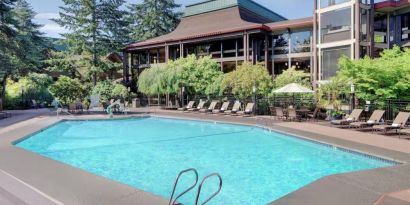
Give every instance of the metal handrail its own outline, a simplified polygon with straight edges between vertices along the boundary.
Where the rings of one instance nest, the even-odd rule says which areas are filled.
[[[222,187],[222,177],[217,173],[213,173],[205,177],[204,178],[200,184],[198,188],[197,197],[196,195],[195,205],[198,205],[198,203],[202,187],[203,183],[208,179],[215,176],[218,177],[219,181],[219,187],[217,191],[213,193],[209,198],[204,201],[201,205],[205,205],[207,203],[217,195],[221,191]]]
[[[173,189],[172,192],[169,203],[169,205],[178,205],[174,203],[178,201],[177,200],[185,194],[190,191],[195,187],[198,182],[198,174],[197,170],[193,168],[189,168],[189,169],[184,170],[179,173],[174,183]],[[194,184],[192,185],[191,186],[176,197],[173,199],[179,179],[184,173],[188,173],[186,172],[192,172],[194,173],[196,178]]]

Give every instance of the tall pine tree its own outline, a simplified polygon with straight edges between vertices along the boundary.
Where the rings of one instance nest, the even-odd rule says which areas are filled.
[[[88,66],[88,72],[92,77],[93,83],[96,84],[98,73],[103,71],[101,57],[106,55],[108,53],[119,49],[122,44],[126,43],[129,39],[125,38],[127,31],[123,13],[119,8],[124,4],[124,0],[63,0],[65,6],[61,7],[60,18],[54,20],[60,25],[68,29],[69,33],[62,35],[66,38],[63,40],[70,48],[71,55],[82,55],[81,64]],[[91,54],[92,58],[88,58]]]
[[[145,40],[151,38],[166,34],[174,30],[179,22],[182,13],[177,11],[181,7],[172,0],[143,0],[143,2],[138,4],[132,4],[128,6],[129,14],[128,20],[132,29],[131,34],[131,38],[135,41]]]
[[[34,70],[39,70],[42,60],[45,55],[44,51],[48,48],[45,47],[45,42],[39,30],[40,26],[34,23],[33,20],[35,14],[29,4],[24,0],[0,0],[0,63],[1,61],[0,70],[0,79],[2,87],[0,93],[1,102],[4,102],[5,91],[6,89],[6,79],[12,76],[17,77]],[[0,109],[2,109],[2,103],[0,103]]]

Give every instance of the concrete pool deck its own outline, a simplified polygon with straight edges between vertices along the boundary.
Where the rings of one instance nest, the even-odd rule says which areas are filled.
[[[249,118],[166,111],[155,109],[138,109],[137,112],[150,114],[156,116],[184,118],[236,123],[262,126],[267,128],[300,136],[322,142],[400,161],[406,163],[398,166],[331,176],[323,178],[284,197],[270,204],[292,204],[315,205],[328,204],[337,205],[341,204],[370,205],[374,203],[384,194],[410,189],[410,160],[410,141],[366,133],[346,130],[308,123],[292,123],[276,121],[268,117],[255,117]],[[41,116],[17,123],[0,130],[0,169],[16,178],[23,183],[35,188],[34,192],[48,200],[52,204],[138,204],[143,205],[153,204],[157,205],[168,204],[167,200],[154,195],[87,172],[16,147],[11,144],[17,140],[48,127],[63,119],[73,120],[90,119],[107,119],[107,115],[83,115],[74,117],[68,116],[58,118],[54,116]],[[0,180],[0,203],[3,193],[7,193],[8,199],[12,198],[16,200],[23,198],[12,191],[4,192],[4,187],[10,187]],[[29,204],[45,204],[43,203],[25,203]],[[115,118],[132,116],[116,116]]]

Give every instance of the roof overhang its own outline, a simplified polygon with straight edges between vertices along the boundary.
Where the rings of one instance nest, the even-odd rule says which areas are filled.
[[[410,0],[402,0],[398,1],[394,0],[389,0],[381,2],[375,4],[375,10],[377,11],[384,12],[388,12],[397,10],[409,5],[410,5]]]

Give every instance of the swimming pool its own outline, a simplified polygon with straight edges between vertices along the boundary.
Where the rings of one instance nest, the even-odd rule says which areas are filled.
[[[257,127],[152,117],[119,120],[73,121],[63,121],[16,144],[17,146],[55,160],[60,161],[98,175],[147,191],[165,198],[169,198],[173,183],[179,171],[192,167],[197,169],[201,178],[213,172],[219,172],[223,178],[223,187],[221,193],[208,204],[266,204],[322,177],[333,174],[391,166],[391,162],[353,153],[275,132],[269,132]],[[204,186],[203,197],[207,196],[216,189],[217,181],[210,180]],[[178,192],[192,184],[193,176],[189,175],[182,178]],[[180,201],[187,204],[193,204],[196,190],[183,197]]]

